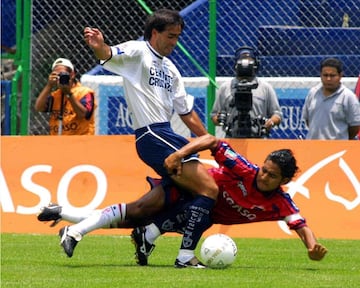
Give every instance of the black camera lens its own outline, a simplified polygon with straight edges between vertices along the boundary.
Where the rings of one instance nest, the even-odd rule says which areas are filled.
[[[236,75],[239,77],[254,77],[255,75],[255,70],[254,65],[255,67],[255,61],[252,59],[246,58],[248,59],[240,59],[237,61],[236,68]]]
[[[68,85],[70,81],[70,74],[66,72],[60,72],[59,75],[59,84],[64,85]]]
[[[222,111],[218,114],[217,119],[217,120],[220,126],[224,126],[226,124],[227,118],[227,113],[223,111]]]

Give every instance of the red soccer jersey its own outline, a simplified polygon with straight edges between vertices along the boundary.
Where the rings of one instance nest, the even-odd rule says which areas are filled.
[[[213,168],[209,170],[219,187],[219,195],[215,206],[212,212],[213,222],[226,225],[248,223],[263,221],[268,221],[285,220],[290,229],[297,229],[306,225],[304,218],[300,216],[299,211],[289,194],[286,193],[280,188],[275,191],[265,194],[259,191],[256,186],[256,176],[259,170],[258,166],[251,163],[241,155],[235,152],[228,143],[221,141],[213,154],[220,167],[218,168]]]

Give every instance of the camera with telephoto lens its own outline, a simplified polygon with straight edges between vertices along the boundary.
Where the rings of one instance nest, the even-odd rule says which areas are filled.
[[[220,111],[217,116],[217,120],[220,126],[222,126],[226,125],[227,121],[227,113],[224,111]]]
[[[59,75],[59,84],[64,85],[69,85],[70,79],[70,74],[67,72],[60,72]]]

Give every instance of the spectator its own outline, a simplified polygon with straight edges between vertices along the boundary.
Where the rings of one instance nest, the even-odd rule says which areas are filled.
[[[355,89],[355,93],[359,101],[360,101],[360,75],[359,75],[357,83]],[[357,136],[358,140],[360,140],[360,129]]]
[[[360,123],[360,106],[359,101],[353,92],[341,83],[341,79],[343,75],[343,65],[341,61],[335,58],[328,58],[321,61],[320,68],[321,83],[311,89],[305,99],[302,113],[302,117],[309,129],[306,139],[320,139],[339,140],[354,139],[359,131]]]
[[[270,131],[275,125],[279,125],[282,119],[282,115],[278,100],[275,92],[271,85],[264,81],[256,78],[256,73],[259,67],[259,61],[256,56],[253,48],[245,46],[239,48],[235,54],[236,63],[235,68],[236,77],[220,86],[213,107],[211,114],[211,118],[214,124],[223,126],[226,137],[241,138],[263,138],[267,137]]]
[[[63,58],[57,58],[52,65],[52,70],[48,77],[47,83],[38,96],[35,105],[35,110],[41,112],[50,112],[49,126],[50,128],[50,135],[94,135],[95,130],[94,117],[94,111],[96,107],[94,97],[94,91],[84,86],[76,79],[76,75],[74,67],[70,60]]]
[[[359,75],[357,83],[355,89],[355,93],[358,99],[360,100],[360,75]]]

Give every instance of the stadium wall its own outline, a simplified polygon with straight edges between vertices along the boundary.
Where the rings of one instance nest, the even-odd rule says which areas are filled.
[[[98,107],[96,111],[96,135],[132,134],[133,130],[131,120],[131,116],[127,108],[124,96],[123,84],[122,77],[118,76],[83,75],[80,80],[84,85],[88,86],[95,90]],[[305,124],[301,119],[301,112],[305,97],[308,93],[309,89],[319,83],[320,77],[260,77],[272,85],[277,93],[284,118],[280,126],[274,129],[271,133],[270,137],[274,139],[304,139],[308,129]],[[204,124],[208,127],[208,116],[211,111],[207,111],[207,89],[209,82],[207,78],[203,77],[184,77],[187,92],[195,97],[195,109],[198,113]],[[189,131],[178,117],[174,115],[172,121],[172,125],[177,132],[186,137],[191,136]],[[343,83],[352,90],[354,90],[358,78],[351,77],[341,79]],[[216,80],[219,86],[225,81],[231,79],[231,77],[217,77]],[[216,132],[216,136],[223,137],[223,131],[217,127]]]
[[[103,208],[113,203],[128,202],[136,199],[150,188],[144,179],[146,175],[156,177],[153,171],[141,162],[136,154],[133,134],[112,136],[1,136],[0,204],[1,210],[1,233],[31,233],[54,234],[59,228],[50,228],[48,224],[37,222],[36,215],[42,206],[52,202],[65,206],[87,209]],[[285,189],[293,198],[316,235],[321,238],[360,239],[360,182],[360,166],[358,165],[359,145],[358,141],[319,141],[242,139],[229,139],[230,144],[253,162],[261,165],[267,154],[276,149],[287,147],[295,152],[301,172]],[[287,238],[298,237],[276,222],[267,222],[248,225],[225,226],[217,225],[207,231],[206,235],[219,232],[235,237]],[[130,234],[127,230],[103,230],[94,232],[96,234]],[[215,164],[209,152],[205,151],[200,154],[202,160],[208,160],[206,165]],[[56,227],[66,225],[62,223]]]

